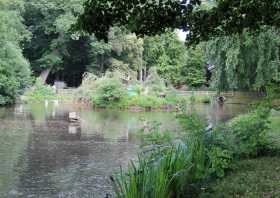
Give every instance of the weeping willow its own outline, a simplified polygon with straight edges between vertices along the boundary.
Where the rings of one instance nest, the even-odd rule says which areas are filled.
[[[278,29],[265,27],[257,33],[252,33],[244,30],[242,34],[217,38],[211,41],[206,44],[206,56],[209,62],[214,65],[216,69],[213,74],[212,86],[221,90],[254,90],[259,91],[264,89],[270,83],[280,83],[280,60],[279,56],[280,38],[280,30]]]

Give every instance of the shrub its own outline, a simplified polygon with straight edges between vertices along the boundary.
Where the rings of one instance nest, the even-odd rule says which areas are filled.
[[[98,80],[96,85],[97,89],[96,90],[96,94],[93,98],[94,105],[98,107],[107,107],[111,106],[112,107],[118,103],[127,96],[127,92],[125,88],[121,82],[115,79],[111,78],[104,78],[99,80]]]
[[[128,99],[128,106],[136,106],[144,108],[159,108],[166,104],[167,104],[167,102],[164,98],[160,98],[156,96],[136,96]]]
[[[38,78],[35,83],[33,87],[25,93],[25,97],[26,96],[28,100],[35,101],[40,101],[48,99],[55,99],[57,98],[55,93],[52,87],[44,84],[41,78]]]
[[[87,103],[91,103],[92,97],[94,96],[96,88],[96,83],[98,79],[99,78],[95,75],[91,73],[85,73],[83,76],[82,83],[80,87],[76,90],[74,94],[74,98],[79,101],[81,101]]]
[[[206,104],[211,103],[211,97],[207,96],[204,96],[201,98],[201,102]]]
[[[220,177],[224,177],[225,173],[225,170],[227,170],[231,168],[231,165],[233,160],[233,156],[231,152],[230,151],[217,146],[212,146],[208,151],[208,155],[209,159],[210,169],[209,170],[210,174]]]
[[[182,114],[177,116],[180,122],[184,129],[185,135],[184,140],[189,148],[189,158],[194,166],[192,167],[193,179],[194,181],[198,181],[201,179],[206,178],[210,176],[219,177],[223,177],[226,170],[230,169],[233,161],[233,155],[231,151],[227,147],[228,143],[227,143],[223,132],[218,128],[210,132],[206,132],[206,122],[200,118],[198,114],[192,113],[194,114],[188,115]]]
[[[151,145],[169,145],[171,144],[173,139],[174,139],[174,134],[168,131],[160,131],[161,123],[156,121],[152,121],[147,124],[147,126],[139,131],[141,136],[142,139],[143,137],[143,141],[142,146]]]
[[[189,97],[185,97],[191,102],[189,103],[204,103],[206,104],[211,103],[211,97],[206,95],[193,95]]]
[[[265,148],[268,143],[267,132],[269,121],[268,119],[270,110],[265,107],[259,107],[258,109],[247,114],[239,116],[235,118],[227,125],[229,132],[229,136],[232,140],[232,145],[234,152],[237,156],[243,157],[255,156],[261,153]]]
[[[19,87],[19,84],[16,79],[10,78],[5,75],[2,75],[0,72],[0,106],[10,104],[14,102],[17,91]]]

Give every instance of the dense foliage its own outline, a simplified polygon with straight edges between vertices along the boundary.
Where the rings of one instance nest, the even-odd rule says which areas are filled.
[[[182,42],[178,40],[178,36],[174,32],[168,31],[166,33],[159,36],[150,37],[146,37],[144,41],[144,59],[146,63],[147,69],[154,66],[162,77],[170,82],[174,85],[180,85],[184,84],[190,87],[199,87],[205,84],[205,67],[204,69],[205,62],[202,49],[199,46],[195,49],[187,49]]]
[[[270,0],[266,1],[258,0],[245,1],[241,0],[225,0],[211,1],[195,0],[187,1],[173,0],[159,1],[155,0],[133,1],[128,0],[124,1],[109,0],[105,1],[101,0],[87,0],[85,6],[85,12],[79,17],[78,28],[91,32],[96,34],[98,38],[107,38],[107,34],[110,26],[118,25],[125,26],[130,30],[138,35],[151,35],[161,33],[167,28],[188,30],[189,32],[187,39],[189,43],[197,43],[202,40],[207,40],[213,36],[227,35],[234,33],[241,33],[244,28],[249,28],[253,30],[261,28],[262,25],[267,25],[279,27],[279,18],[280,4],[278,0]],[[209,6],[199,6],[206,2]]]
[[[207,41],[207,45],[206,52],[207,56],[206,61],[210,64],[214,64],[216,68],[212,85],[220,90],[264,90],[269,83],[275,83],[279,86],[279,41],[278,32],[280,5],[277,0],[263,1],[258,0],[246,1],[239,0],[237,1],[226,0],[220,1],[213,1],[209,0],[205,1],[179,1],[175,0],[161,1],[108,1],[88,0],[85,5],[85,11],[79,18],[77,27],[91,33],[95,33],[97,37],[107,40],[110,27],[114,25],[124,26],[129,30],[139,35],[152,35],[165,32],[167,28],[173,29],[178,28],[187,31],[187,42],[191,44],[198,44],[202,41]],[[202,77],[204,73],[196,63],[195,70],[193,70],[192,63],[196,62],[201,62],[202,58],[198,56],[196,60],[190,58],[186,67],[182,68],[184,60],[181,57],[182,51],[178,53],[180,46],[175,44],[167,45],[170,50],[166,50],[164,42],[171,38],[170,36],[157,37],[145,39],[145,47],[154,46],[143,51],[148,68],[151,65],[158,65],[158,71],[165,78],[169,80],[174,84],[185,82],[190,85],[197,87],[201,86],[205,80]],[[174,52],[173,57],[169,55],[172,50]],[[183,80],[181,76],[187,76]]]
[[[55,90],[50,86],[49,85],[45,85],[41,78],[38,78],[32,88],[25,92],[24,95],[23,100],[26,102],[40,102],[46,100],[50,100],[59,98],[55,95]]]
[[[219,37],[207,43],[206,54],[208,61],[216,66],[212,85],[216,88],[223,90],[264,90],[265,87],[271,83],[280,83],[280,72],[279,45],[280,43],[279,30],[274,28],[264,28],[258,34],[252,34],[245,29],[242,34],[238,34],[224,37]]]
[[[3,49],[1,54],[2,68],[6,63],[5,71],[10,77],[1,79],[2,104],[12,100],[19,91],[24,88],[29,81],[26,77],[30,76],[29,61],[33,73],[36,77],[40,76],[47,84],[52,84],[56,81],[65,81],[68,86],[72,87],[76,87],[80,85],[84,72],[89,71],[100,77],[108,71],[114,72],[118,72],[122,75],[122,79],[127,82],[137,80],[145,82],[152,71],[151,67],[155,67],[161,78],[165,81],[174,85],[179,86],[187,84],[188,87],[198,87],[204,84],[204,61],[202,57],[202,51],[194,51],[185,47],[178,39],[177,35],[170,30],[161,36],[140,38],[123,27],[111,27],[108,31],[108,42],[100,41],[96,39],[97,35],[91,35],[72,31],[71,27],[77,20],[78,15],[83,13],[83,4],[86,0],[73,0],[69,1],[53,0],[47,1],[43,0],[35,1],[15,0],[13,1],[1,1],[1,43],[3,39]],[[4,91],[8,86],[10,90]],[[14,66],[12,65],[20,65],[20,67]]]
[[[21,43],[29,38],[30,34],[26,29],[22,22],[22,18],[20,16],[20,12],[23,11],[23,1],[17,0],[13,1],[1,1],[0,4],[1,9],[0,12],[0,43],[1,47],[0,56],[0,105],[10,104],[14,102],[15,98],[30,82],[30,76],[31,72],[30,70],[28,61],[24,57],[22,53],[21,47]]]
[[[154,0],[144,1],[116,0],[98,1],[100,0],[88,0],[85,5],[85,12],[79,18],[78,27],[87,31],[95,34],[98,38],[107,40],[107,34],[111,26],[126,26],[126,28],[138,35],[152,35],[164,31],[166,27],[175,28],[181,26],[180,22],[182,18],[183,13],[187,13],[193,9],[193,5],[197,4],[200,0],[191,0],[187,6],[185,1],[174,0],[158,1]]]
[[[114,106],[115,105],[123,99],[126,95],[127,94],[126,91],[125,87],[119,81],[115,79],[109,79],[104,78],[97,81],[96,88],[96,93],[93,99],[94,100],[94,104],[98,107],[106,107],[110,105]]]
[[[268,0],[264,1],[260,0],[249,0],[251,1],[237,0],[234,1],[230,0],[217,0],[216,5],[209,9],[199,9],[192,13],[190,17],[185,18],[184,24],[187,24],[188,29],[190,33],[187,37],[190,43],[198,43],[199,41],[208,40],[211,38],[224,35],[229,35],[238,33],[242,33],[244,29],[249,29],[250,31],[261,30],[263,26],[271,26],[279,28],[280,10],[280,2],[277,0]]]
[[[26,25],[33,35],[31,41],[26,43],[24,52],[27,58],[30,60],[33,71],[38,75],[43,71],[48,71],[46,76],[42,77],[44,81],[47,80],[48,74],[63,70],[68,68],[67,72],[62,73],[69,78],[68,74],[73,78],[72,83],[76,84],[75,79],[84,73],[81,68],[84,68],[88,63],[88,53],[84,53],[83,50],[87,51],[89,41],[89,37],[83,37],[69,31],[72,24],[75,23],[77,15],[83,13],[83,5],[82,7],[83,0],[76,1],[76,0],[67,1],[55,0],[48,1],[44,0],[31,0],[29,1],[25,1],[25,11],[23,15]]]
[[[196,115],[187,116],[184,114],[179,115],[179,119],[184,127],[184,133],[179,137],[170,142],[170,138],[165,138],[166,142],[152,140],[153,144],[158,142],[158,145],[151,145],[148,150],[141,154],[136,162],[132,162],[126,171],[121,170],[120,175],[116,175],[112,180],[118,197],[182,197],[186,195],[196,198],[201,191],[201,185],[206,182],[216,178],[225,176],[225,172],[233,168],[233,165],[239,158],[258,155],[262,154],[263,149],[269,145],[267,137],[266,138],[269,110],[264,107],[260,107],[255,111],[253,111],[248,114],[238,117],[222,128],[218,127],[209,133],[205,131],[206,124]],[[151,136],[154,137],[162,138],[162,135]],[[158,133],[152,130],[148,133]],[[243,149],[235,150],[236,147]]]
[[[30,62],[33,73],[37,76],[41,75],[43,81],[52,84],[57,80],[65,81],[68,86],[80,86],[83,73],[89,71],[100,77],[109,71],[121,73],[121,79],[127,83],[137,80],[146,84],[155,69],[164,83],[178,87],[201,87],[206,84],[205,75],[206,63],[216,65],[211,85],[220,90],[267,90],[267,85],[279,86],[279,29],[263,26],[267,21],[268,16],[264,13],[264,18],[255,17],[254,21],[247,12],[254,2],[258,9],[266,8],[272,12],[272,16],[278,4],[273,1],[262,3],[255,1],[237,4],[227,1],[203,1],[200,6],[200,1],[180,2],[175,0],[142,2],[124,1],[100,1],[73,0],[69,1],[53,0],[47,1],[43,0],[35,1],[16,0],[10,1],[4,0],[0,2],[1,10],[1,26],[0,41],[3,49],[0,54],[1,58],[1,104],[13,102],[15,97],[29,82],[30,70],[28,61]],[[231,35],[219,37],[188,49],[172,30],[177,27],[184,29],[188,19],[189,37],[197,39],[221,35],[217,28]],[[231,13],[236,8],[237,12],[243,13],[244,20],[239,21],[243,29],[234,34],[235,30],[231,29],[227,30],[233,23],[235,29],[239,27],[235,22],[237,13]],[[80,25],[90,32],[97,30],[97,35],[92,35],[72,31],[72,27],[79,19]],[[214,16],[228,9],[228,15],[234,15],[231,22],[219,15],[206,25],[207,17]],[[244,30],[247,21],[251,22],[260,21],[257,25],[258,32],[252,33],[249,28]],[[152,35],[163,31],[163,35],[139,37],[137,35]],[[195,22],[201,21],[201,17],[206,17],[204,22],[199,25]],[[127,21],[125,28],[111,25],[121,25]],[[90,24],[86,24],[88,17],[92,18]],[[159,12],[153,12],[157,8],[164,8]],[[94,17],[91,16],[91,9],[95,10]],[[267,24],[272,26],[277,19],[273,18],[274,22]],[[97,40],[106,37],[106,42]],[[157,92],[164,90],[160,85]],[[22,56],[22,49],[27,60]]]

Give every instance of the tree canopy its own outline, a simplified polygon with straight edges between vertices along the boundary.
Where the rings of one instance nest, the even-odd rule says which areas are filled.
[[[25,89],[31,80],[30,76],[46,76],[46,83],[51,84],[58,80],[66,82],[67,86],[80,86],[84,72],[91,72],[100,77],[106,73],[115,72],[126,79],[144,81],[153,71],[166,81],[177,87],[202,87],[206,84],[205,73],[206,63],[215,65],[212,81],[206,82],[219,90],[263,90],[269,83],[280,84],[280,72],[279,2],[275,0],[260,1],[256,0],[152,0],[41,0],[0,0],[0,43],[2,47],[0,54],[0,105],[15,102],[15,97]],[[187,32],[187,44],[195,44],[190,48],[180,41],[174,30],[178,28]],[[74,27],[84,31],[72,31]]]
[[[247,30],[243,30],[242,34],[236,34],[229,36],[218,37],[208,42],[207,42],[205,51],[207,59],[210,63],[215,65],[216,69],[215,69],[212,81],[212,86],[221,90],[263,90],[269,83],[276,83],[279,87],[280,79],[280,61],[279,54],[280,38],[279,29],[263,27],[260,32],[253,34]]]
[[[85,4],[85,12],[79,18],[76,28],[95,34],[100,39],[107,39],[107,34],[111,26],[124,26],[129,30],[139,35],[152,35],[162,33],[167,28],[176,29],[174,28],[182,29],[189,32],[186,40],[190,43],[197,43],[200,41],[207,40],[214,36],[219,36],[227,34],[242,33],[243,29],[247,28],[253,30],[258,30],[262,25],[276,26],[278,27],[280,23],[280,2],[277,0],[249,0],[218,0],[216,5],[204,10],[202,4],[207,1],[203,0],[139,0],[88,0]]]
[[[177,0],[167,0],[163,1],[149,0],[143,0],[139,1],[133,0],[110,0],[106,1],[98,0],[90,0],[85,3],[85,11],[79,18],[78,23],[78,27],[91,33],[95,34],[97,38],[102,39],[107,39],[107,34],[111,26],[124,26],[132,32],[136,33],[138,35],[151,35],[162,32],[167,27],[171,28],[175,28],[180,25],[181,17],[180,19],[182,10],[192,9],[191,5],[199,2],[199,0],[191,0],[191,4],[187,6],[182,4]]]

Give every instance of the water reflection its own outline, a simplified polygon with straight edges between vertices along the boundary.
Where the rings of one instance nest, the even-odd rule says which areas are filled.
[[[172,114],[158,113],[149,114],[145,113],[136,114],[106,111],[100,112],[95,112],[89,109],[81,109],[68,105],[55,105],[49,102],[48,105],[43,104],[25,105],[18,106],[13,109],[1,109],[0,132],[0,140],[2,141],[0,147],[0,159],[6,163],[1,163],[0,178],[0,197],[7,197],[11,198],[18,197],[80,197],[104,197],[112,192],[111,186],[108,179],[112,172],[121,165],[125,166],[129,160],[135,158],[138,149],[137,142],[133,135],[141,124],[141,119],[150,120],[156,120],[162,122],[169,122],[161,127],[165,128],[176,129],[177,122]],[[75,111],[79,113],[81,118],[80,122],[69,122],[68,116],[70,111]]]
[[[206,104],[197,104],[188,108],[188,112],[196,112],[201,116],[207,119],[208,121],[209,122],[215,125],[220,124],[218,123],[223,123],[227,121],[240,114],[245,113],[248,111],[248,106],[243,104],[226,104],[222,105],[217,103],[215,103],[210,105]]]
[[[161,130],[167,130],[175,132],[181,129],[173,113],[156,112],[148,113],[135,113],[112,111],[94,111],[90,109],[82,109],[72,104],[59,104],[56,102],[48,102],[48,105],[43,104],[21,105],[12,108],[0,109],[0,197],[6,198],[49,198],[56,198],[77,197],[81,198],[90,197],[104,197],[112,192],[108,178],[115,169],[122,165],[126,165],[128,161],[136,157],[139,140],[133,135],[143,124],[143,122],[152,121],[162,122]],[[231,105],[219,106],[215,105],[204,105],[188,106],[189,111],[196,111],[213,123],[219,123],[247,110],[242,105]],[[69,122],[69,112],[78,112],[80,118],[79,122]]]

